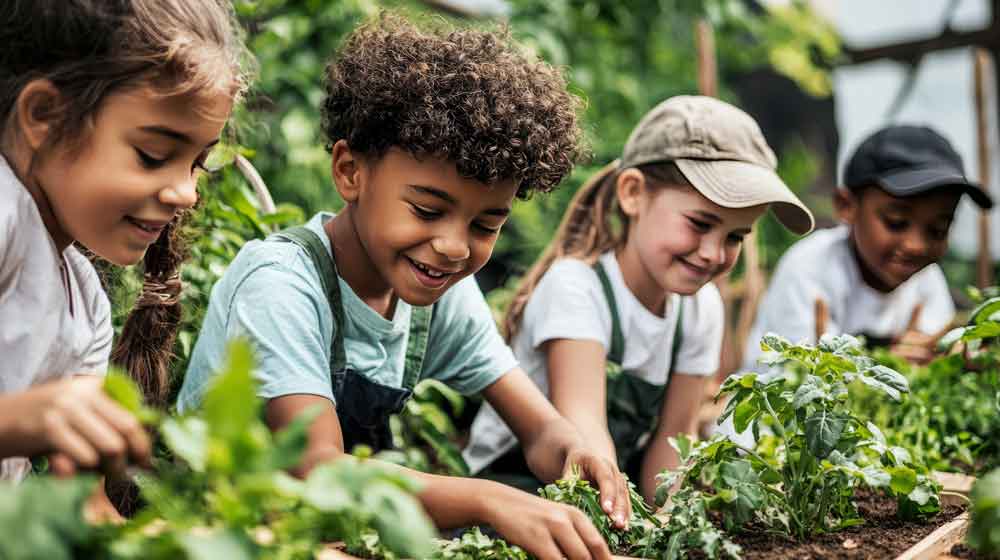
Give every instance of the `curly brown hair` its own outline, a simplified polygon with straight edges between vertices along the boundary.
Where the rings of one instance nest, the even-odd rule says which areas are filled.
[[[520,51],[513,42],[507,29],[487,30],[431,28],[421,29],[397,15],[385,14],[359,27],[347,38],[327,68],[325,97],[322,107],[322,127],[329,149],[343,138],[353,151],[379,158],[393,146],[417,156],[432,155],[454,162],[460,175],[488,184],[510,179],[518,181],[518,198],[554,189],[586,152],[577,118],[583,102],[567,90],[566,82],[559,70]]]

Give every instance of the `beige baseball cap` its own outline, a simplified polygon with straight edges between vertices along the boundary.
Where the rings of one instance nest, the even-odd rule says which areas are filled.
[[[722,207],[737,208],[768,204],[780,222],[791,231],[801,235],[810,232],[815,225],[812,213],[785,184],[775,171],[777,160],[754,119],[740,109],[714,98],[702,96],[674,96],[662,102],[644,116],[632,132],[624,148],[620,166],[624,168],[672,160],[688,180],[705,197]]]

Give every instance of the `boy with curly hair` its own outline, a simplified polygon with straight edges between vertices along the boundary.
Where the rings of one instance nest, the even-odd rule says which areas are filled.
[[[320,406],[300,472],[364,443],[377,450],[391,446],[388,416],[401,410],[419,378],[435,378],[466,394],[479,393],[499,411],[520,438],[528,464],[539,479],[550,482],[575,467],[601,488],[606,512],[622,527],[630,512],[627,484],[615,465],[585,445],[583,438],[554,408],[520,368],[497,331],[488,306],[471,275],[487,262],[514,199],[553,189],[569,172],[583,151],[577,117],[580,102],[568,92],[559,71],[520,53],[505,33],[471,30],[423,31],[396,17],[384,16],[354,31],[327,69],[323,122],[335,185],[346,206],[339,214],[319,213],[306,224],[244,247],[212,292],[208,313],[177,403],[181,410],[197,406],[211,374],[221,365],[226,341],[239,335],[253,340],[260,364],[257,373],[270,427],[278,431],[309,407]],[[424,484],[420,499],[441,528],[486,524],[540,559],[610,558],[608,547],[581,511],[558,505],[496,482],[410,472]]]

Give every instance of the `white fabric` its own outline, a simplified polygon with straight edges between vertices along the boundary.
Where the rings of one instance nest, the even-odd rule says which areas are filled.
[[[664,316],[659,316],[646,309],[626,286],[614,254],[610,252],[599,257],[609,278],[616,301],[623,336],[626,341],[622,367],[649,382],[661,385],[667,381],[679,303],[683,301],[682,345],[673,366],[673,371],[694,375],[712,375],[718,369],[722,339],[724,309],[720,295],[714,284],[708,284],[691,297],[670,296]],[[555,261],[538,284],[527,303],[518,333],[513,342],[514,352],[524,370],[548,397],[549,387],[545,354],[539,347],[546,341],[556,339],[586,339],[600,342],[606,350],[611,347],[612,317],[599,277],[590,265],[581,260],[567,258]],[[470,443],[463,454],[473,473],[480,471],[517,443],[512,433],[489,403],[483,405],[472,426]]]
[[[935,263],[918,272],[890,293],[880,292],[865,284],[848,239],[849,230],[845,225],[817,231],[794,245],[781,258],[759,309],[745,349],[743,371],[765,371],[756,363],[761,354],[759,340],[765,333],[774,332],[794,342],[803,341],[815,344],[815,301],[821,298],[826,304],[830,315],[824,332],[832,334],[864,334],[889,338],[903,333],[917,304],[924,305],[916,328],[927,334],[938,332],[952,321],[955,310],[944,275]]]
[[[71,246],[59,253],[43,222],[33,198],[16,177],[4,158],[0,155],[0,361],[0,393],[18,392],[45,381],[72,374],[93,373],[103,374],[107,368],[113,335],[110,304],[93,266],[77,249]],[[25,460],[9,459],[0,464],[0,480],[17,480],[23,473]],[[68,279],[68,287],[63,278],[64,273]]]

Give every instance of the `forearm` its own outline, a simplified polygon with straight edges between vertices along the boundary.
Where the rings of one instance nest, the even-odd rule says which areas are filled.
[[[17,393],[0,395],[0,457],[21,456],[31,456],[48,451],[48,445],[43,435],[43,410],[53,388],[50,383]]]
[[[544,482],[552,482],[562,476],[568,454],[571,450],[587,446],[588,444],[573,425],[561,416],[550,420],[538,429],[534,438],[526,441],[522,440],[526,460],[529,467],[536,476]],[[603,452],[594,448],[595,452]],[[611,451],[613,460],[613,445]]]

